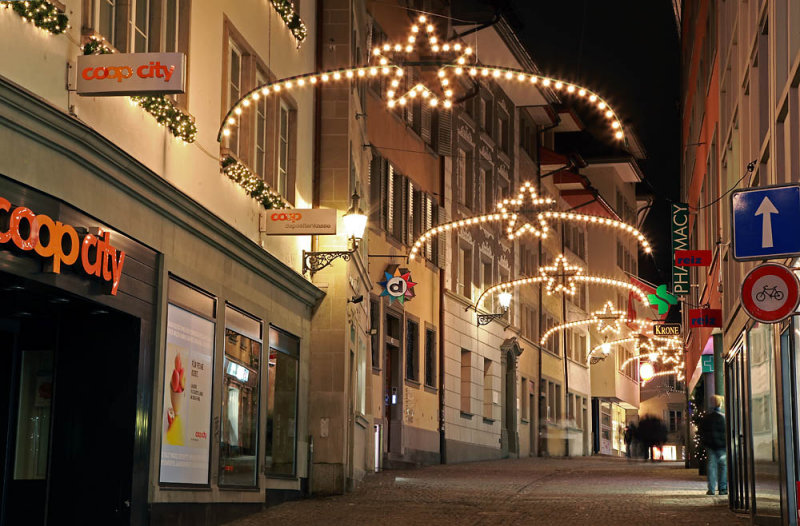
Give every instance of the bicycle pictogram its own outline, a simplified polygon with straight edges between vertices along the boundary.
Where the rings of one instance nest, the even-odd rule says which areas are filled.
[[[775,300],[780,301],[784,298],[784,293],[780,290],[778,290],[778,286],[769,287],[764,284],[763,290],[756,294],[756,301],[763,302],[768,297]]]

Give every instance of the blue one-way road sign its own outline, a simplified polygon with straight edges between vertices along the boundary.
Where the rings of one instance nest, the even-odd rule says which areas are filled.
[[[800,185],[786,185],[736,191],[732,196],[733,256],[735,260],[766,259],[800,255]]]

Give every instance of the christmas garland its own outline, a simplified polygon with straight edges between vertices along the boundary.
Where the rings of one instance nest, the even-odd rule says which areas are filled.
[[[167,127],[174,136],[188,143],[196,141],[197,128],[193,117],[178,109],[171,100],[163,96],[139,96],[131,97],[131,100],[154,117],[159,124]],[[84,55],[113,53],[113,51],[103,43],[101,39],[92,36],[83,48]]]
[[[296,12],[293,3],[289,0],[271,0],[272,5],[279,14],[298,42],[302,42],[307,37],[307,29],[302,20]]]
[[[282,197],[273,191],[268,184],[254,174],[243,164],[232,157],[228,156],[222,160],[221,167],[224,174],[244,188],[248,196],[256,200],[266,209],[288,208],[288,204],[284,201]]]
[[[69,20],[66,14],[60,11],[56,6],[45,0],[38,0],[12,1],[4,0],[0,2],[0,7],[12,9],[16,13],[26,22],[30,22],[37,27],[55,34],[61,34],[67,30]]]

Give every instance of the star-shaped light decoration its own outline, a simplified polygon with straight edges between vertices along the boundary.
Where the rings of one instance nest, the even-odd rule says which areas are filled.
[[[555,260],[553,265],[540,267],[539,273],[545,284],[545,289],[548,295],[550,295],[562,292],[566,295],[573,296],[576,292],[575,277],[581,275],[583,271],[581,267],[569,264],[563,254],[560,254]]]
[[[548,197],[539,197],[534,186],[529,181],[521,186],[516,198],[507,198],[497,203],[497,212],[453,221],[436,226],[423,233],[414,243],[409,253],[409,259],[414,260],[417,254],[430,239],[444,232],[475,224],[497,222],[506,222],[505,230],[510,241],[527,232],[531,232],[538,237],[546,238],[550,229],[540,212],[552,208],[555,204],[555,200]],[[531,222],[526,222],[517,228],[518,219],[529,214],[535,217]]]
[[[384,280],[377,283],[384,288],[379,296],[388,296],[390,305],[393,300],[395,300],[402,304],[406,301],[415,298],[415,293],[412,288],[417,284],[411,280],[410,271],[407,269],[402,269],[396,266],[391,273],[391,267],[384,272]]]
[[[462,74],[468,60],[474,62],[473,49],[461,42],[442,41],[436,31],[436,27],[426,15],[420,15],[412,26],[405,42],[385,43],[372,49],[372,59],[376,61],[381,68],[397,67],[400,72],[403,66],[411,63],[409,57],[416,52],[433,55],[415,65],[439,66],[437,73],[439,87],[435,90],[422,81],[409,86],[401,86],[400,80],[396,78],[389,82],[386,91],[387,104],[391,108],[397,105],[404,106],[410,101],[417,98],[426,99],[430,106],[434,107],[440,104],[447,109],[452,106],[454,93],[447,66],[454,67]],[[424,39],[428,45],[424,49],[418,50],[417,46]]]
[[[612,302],[608,301],[601,310],[592,312],[591,316],[595,323],[598,331],[603,334],[608,333],[618,334],[621,329],[621,321],[623,321],[626,314],[622,311],[614,309]]]

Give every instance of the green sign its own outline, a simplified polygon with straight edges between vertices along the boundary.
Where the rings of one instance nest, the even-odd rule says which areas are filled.
[[[689,269],[686,267],[679,267],[674,265],[676,251],[689,249],[688,228],[689,212],[688,205],[684,203],[673,203],[671,209],[672,213],[671,218],[672,259],[673,263],[672,272],[672,290],[674,294],[680,296],[689,294]]]
[[[658,314],[661,315],[666,314],[669,310],[669,306],[678,304],[678,299],[667,291],[667,286],[663,284],[657,287],[656,294],[648,294],[649,305],[658,307]]]
[[[710,373],[714,372],[714,355],[710,354],[701,356],[702,364],[702,373]]]

